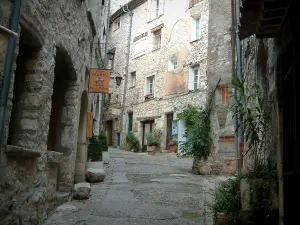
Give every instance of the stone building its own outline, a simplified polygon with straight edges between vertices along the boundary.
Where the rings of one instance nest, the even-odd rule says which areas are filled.
[[[272,107],[272,119],[271,134],[269,138],[273,152],[270,156],[275,156],[277,163],[278,176],[279,214],[279,224],[293,224],[298,217],[294,207],[290,204],[296,199],[299,199],[299,170],[300,166],[298,141],[300,136],[297,130],[299,123],[297,117],[299,110],[298,88],[297,88],[299,77],[299,36],[300,38],[299,26],[300,22],[296,2],[298,1],[254,1],[245,0],[241,1],[237,1],[237,12],[241,12],[239,17],[240,21],[238,31],[240,42],[242,59],[241,63],[243,74],[252,77],[267,95]],[[252,23],[248,22],[251,19]]]
[[[176,115],[182,111],[185,105],[192,104],[200,107],[204,105],[208,88],[216,88],[219,78],[221,79],[216,92],[216,101],[217,109],[213,116],[214,143],[215,151],[223,152],[226,156],[234,154],[234,131],[230,113],[228,113],[228,106],[231,98],[229,84],[231,80],[231,35],[230,31],[231,23],[230,4],[226,1],[197,0],[193,1],[185,0],[172,0],[159,1],[153,0],[133,1],[124,1],[120,9],[120,1],[112,1],[111,30],[110,46],[115,55],[111,63],[113,74],[123,76],[122,84],[111,89],[111,93],[107,96],[105,111],[106,129],[112,145],[119,146],[124,139],[127,132],[132,131],[136,134],[144,148],[146,143],[145,134],[156,128],[163,129],[161,149],[168,149],[168,143],[174,134],[179,141],[184,141],[184,136],[185,129],[183,121],[178,120]],[[130,43],[128,56],[128,43]],[[132,18],[132,26],[129,25]]]
[[[85,166],[87,159],[87,131],[91,127],[94,120],[94,134],[98,134],[101,108],[101,96],[88,93],[88,72],[91,67],[103,67],[105,63],[105,51],[107,15],[110,1],[91,0],[87,1],[69,0],[58,1],[54,4],[50,1],[22,1],[20,13],[17,6],[21,1],[2,0],[0,6],[0,26],[13,29],[20,36],[16,40],[16,46],[15,51],[11,52],[13,57],[8,60],[8,48],[1,48],[0,78],[1,108],[5,113],[1,115],[1,122],[5,122],[1,134],[0,163],[0,224],[10,224],[18,220],[25,224],[31,225],[38,224],[45,219],[55,206],[68,199],[74,183],[85,182]],[[5,86],[11,75],[8,97],[3,102],[5,95]],[[11,71],[5,62],[11,60]],[[2,103],[7,100],[7,105]]]

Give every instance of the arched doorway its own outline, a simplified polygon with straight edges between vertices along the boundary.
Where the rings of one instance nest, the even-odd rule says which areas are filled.
[[[57,180],[56,187],[58,191],[69,192],[73,185],[74,163],[72,159],[76,149],[74,145],[76,126],[76,98],[73,96],[77,88],[76,83],[77,78],[76,73],[72,64],[70,56],[66,50],[61,47],[57,47],[56,50],[54,77],[52,100],[51,111],[47,144],[47,151],[55,151],[63,154],[63,162],[59,164],[57,172]]]
[[[87,121],[88,100],[87,92],[85,90],[82,94],[81,99],[81,104],[79,122],[78,132],[77,147],[77,153],[76,158],[75,171],[74,182],[76,183],[85,182],[85,168],[87,160],[87,139],[86,135]]]

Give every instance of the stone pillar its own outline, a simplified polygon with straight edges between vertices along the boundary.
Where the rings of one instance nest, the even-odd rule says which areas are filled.
[[[78,98],[79,86],[75,83],[71,82],[66,85],[67,90],[64,96],[64,103],[61,110],[61,122],[59,126],[59,130],[60,132],[57,143],[57,147],[56,151],[63,153],[63,159],[62,163],[60,163],[58,175],[59,189],[61,191],[70,191],[73,186],[74,173],[75,167],[75,161],[77,146],[76,147],[77,137],[77,118],[78,118],[77,114],[79,106],[78,105]]]
[[[75,171],[74,182],[76,183],[85,182],[85,168],[87,160],[87,140],[86,136],[87,118],[88,100],[87,93],[84,91],[81,98],[81,105],[79,121],[78,133],[77,148]]]

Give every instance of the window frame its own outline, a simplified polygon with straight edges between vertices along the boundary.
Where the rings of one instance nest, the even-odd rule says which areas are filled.
[[[137,58],[145,54],[146,54],[146,38],[142,38],[135,42],[134,49],[134,58]],[[144,47],[143,51],[136,53],[136,46],[141,43],[142,42],[144,43]]]
[[[200,77],[201,75],[200,66],[199,64],[195,64],[197,65],[190,66],[188,72],[188,90],[191,91],[195,91],[200,89]],[[195,72],[197,69],[197,74],[196,79],[197,77],[197,82],[195,82]],[[195,87],[196,84],[196,89]]]
[[[131,86],[130,87],[132,88],[136,86],[136,71],[130,73],[131,75],[131,81],[130,79],[131,83]]]
[[[171,57],[173,58],[169,59],[168,64],[168,71],[173,71],[177,69],[178,67],[178,61],[177,57]]]
[[[154,51],[161,48],[161,41],[162,29],[160,29],[153,32],[153,47],[152,51]],[[159,40],[159,44],[158,42],[157,40]]]
[[[155,86],[156,74],[152,74],[148,76],[144,79],[146,79],[145,82],[145,88],[144,90],[145,100],[149,99],[153,99],[155,95]],[[150,82],[148,81],[152,80],[152,94],[150,91]],[[147,97],[147,94],[151,94],[151,97]]]

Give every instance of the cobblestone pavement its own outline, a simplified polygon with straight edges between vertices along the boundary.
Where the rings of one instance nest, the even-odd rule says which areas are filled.
[[[44,225],[119,225],[123,225],[134,224],[138,225],[157,224],[162,225],[195,224],[212,225],[212,219],[207,207],[207,202],[212,200],[214,191],[218,183],[227,178],[223,177],[204,177],[191,174],[190,170],[192,163],[192,158],[184,158],[171,154],[163,154],[155,156],[151,156],[144,153],[135,153],[114,149],[110,149],[110,163],[105,165],[107,176],[104,182],[98,184],[92,185],[91,198],[85,201],[78,201],[72,200],[58,207],[52,215],[45,221]]]

